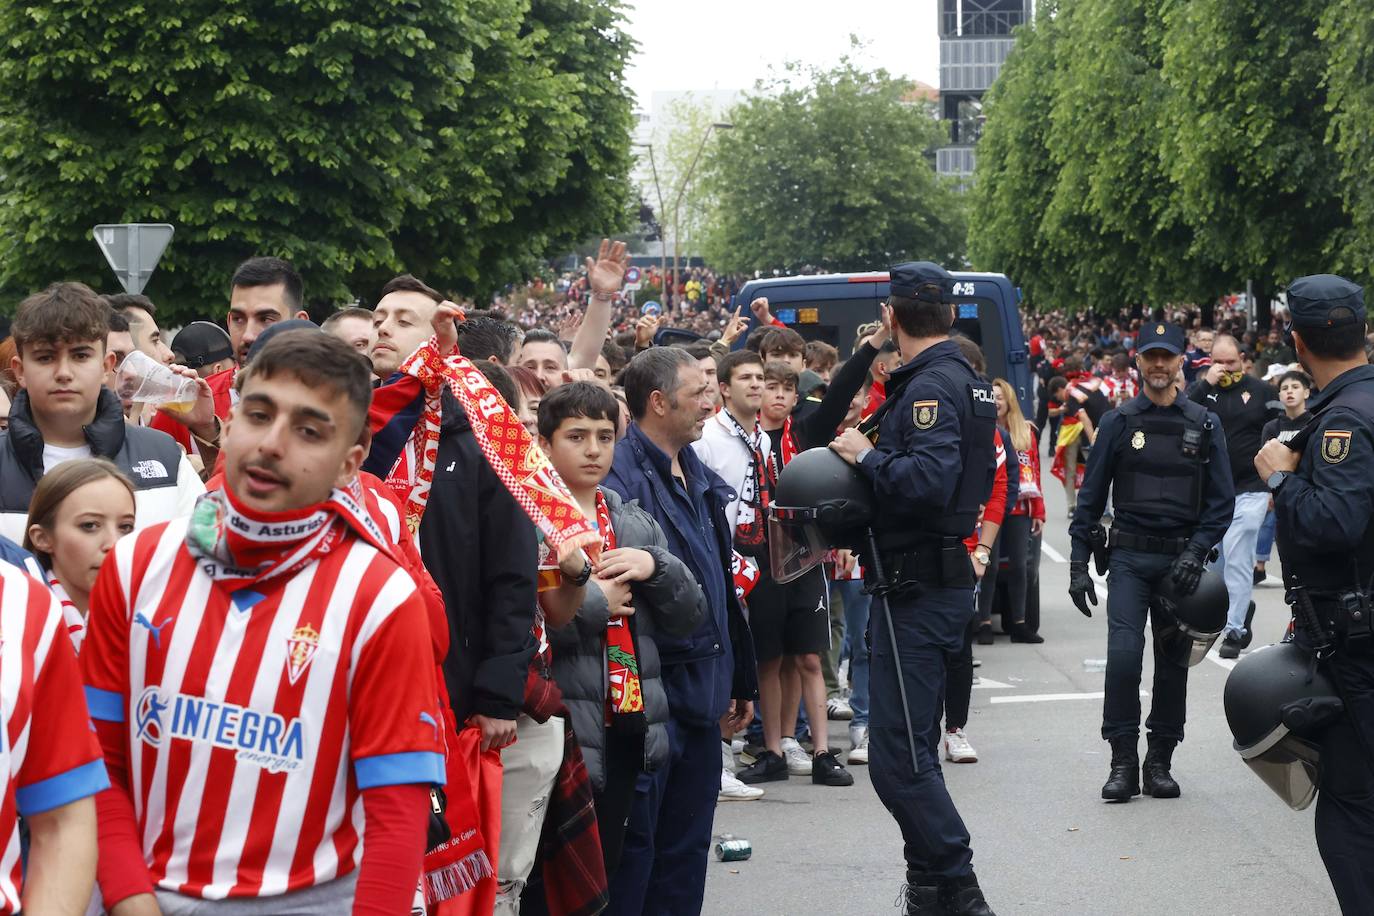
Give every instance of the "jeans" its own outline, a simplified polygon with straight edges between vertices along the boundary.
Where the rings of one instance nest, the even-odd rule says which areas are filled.
[[[1253,493],[1237,493],[1232,523],[1222,541],[1220,566],[1230,599],[1226,635],[1242,638],[1246,631],[1245,622],[1253,588],[1253,572],[1257,538],[1267,510],[1269,496],[1267,492]]]
[[[838,598],[843,610],[845,625],[844,652],[850,660],[849,672],[851,683],[850,705],[853,711],[853,718],[850,723],[851,727],[860,726],[867,727],[869,720],[869,696],[870,654],[868,632],[871,597],[863,592],[863,582],[859,580],[838,580],[832,583],[832,598]]]
[[[548,804],[564,754],[565,744],[564,721],[555,715],[541,724],[522,712],[516,720],[517,740],[502,751],[502,816],[498,858],[498,892],[493,913],[514,916],[519,913],[521,897],[535,862]]]
[[[1255,562],[1268,562],[1270,558],[1275,539],[1276,525],[1276,514],[1271,508],[1267,513],[1260,529],[1255,551]]]
[[[1148,611],[1155,584],[1167,573],[1175,558],[1169,555],[1118,548],[1111,550],[1106,605],[1108,624],[1108,647],[1104,689],[1102,736],[1104,740],[1120,737],[1138,737],[1141,709],[1139,690],[1143,666],[1144,630],[1147,616],[1156,635],[1161,623]],[[1150,715],[1146,724],[1151,735],[1182,742],[1186,713],[1187,667],[1176,664],[1160,654],[1157,637],[1154,641],[1154,676]]]

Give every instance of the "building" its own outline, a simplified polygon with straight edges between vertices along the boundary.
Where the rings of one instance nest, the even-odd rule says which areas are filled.
[[[1013,45],[1012,30],[1029,21],[1032,14],[1032,0],[939,0],[940,76],[940,117],[951,124],[951,145],[937,150],[937,173],[962,178],[970,178],[974,169],[974,150],[983,124],[982,97],[995,80]]]

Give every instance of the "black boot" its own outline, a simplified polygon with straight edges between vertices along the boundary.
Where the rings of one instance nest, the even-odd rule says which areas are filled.
[[[1142,767],[1144,792],[1155,798],[1178,798],[1181,793],[1180,787],[1171,775],[1171,757],[1177,742],[1172,740],[1151,736],[1147,738],[1148,748]]]
[[[951,880],[941,886],[945,916],[995,916],[985,900],[975,875],[971,874],[965,877]]]
[[[937,877],[907,869],[907,880],[898,903],[904,907],[904,916],[947,916],[941,897],[941,888]]]
[[[1250,601],[1248,605],[1245,621],[1245,634],[1241,640],[1241,648],[1244,649],[1249,647],[1253,639],[1253,633],[1252,624],[1256,609],[1255,601]]]
[[[1102,799],[1125,802],[1141,793],[1139,780],[1140,764],[1137,746],[1138,737],[1128,735],[1110,739],[1112,754],[1110,775],[1101,792]]]

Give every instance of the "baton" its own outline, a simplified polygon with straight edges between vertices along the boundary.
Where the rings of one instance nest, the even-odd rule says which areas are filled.
[[[870,528],[867,535],[871,565],[875,578],[875,585],[870,593],[876,601],[880,601],[893,655],[897,684],[902,707],[913,770],[913,776],[920,777],[920,767],[917,753],[911,714],[902,670],[898,645],[889,605],[886,595],[889,587],[876,544],[876,537]]]

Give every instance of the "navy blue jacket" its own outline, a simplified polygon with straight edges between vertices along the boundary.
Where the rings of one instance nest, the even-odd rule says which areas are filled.
[[[752,639],[733,584],[732,564],[733,538],[724,510],[732,490],[688,448],[681,449],[678,460],[687,482],[687,493],[673,479],[670,458],[632,423],[617,446],[611,470],[603,484],[627,501],[633,500],[658,523],[666,538],[669,551],[684,562],[701,585],[707,600],[708,613],[688,637],[674,638],[662,633],[657,640],[671,716],[690,724],[713,725],[728,709],[731,699],[754,700],[757,695],[757,679]]]

